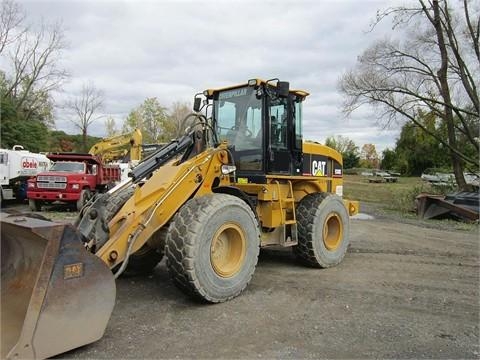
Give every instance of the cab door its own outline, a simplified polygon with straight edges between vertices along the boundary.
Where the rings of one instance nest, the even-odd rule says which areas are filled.
[[[268,173],[273,174],[293,174],[292,157],[292,145],[293,139],[291,113],[289,110],[289,98],[270,98],[267,114],[267,165]]]

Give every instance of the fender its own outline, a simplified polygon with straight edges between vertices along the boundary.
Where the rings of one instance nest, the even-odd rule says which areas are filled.
[[[211,190],[215,193],[220,193],[227,194],[238,197],[239,198],[246,202],[250,207],[255,215],[255,216],[259,221],[255,205],[249,196],[243,191],[236,187],[230,186],[220,186],[222,187],[217,187]]]

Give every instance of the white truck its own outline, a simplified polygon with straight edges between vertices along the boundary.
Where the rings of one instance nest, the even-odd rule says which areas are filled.
[[[44,154],[34,153],[24,149],[22,145],[16,145],[11,149],[0,149],[0,204],[5,200],[15,200],[13,199],[24,200],[26,197],[27,183],[27,179],[38,174],[37,173],[48,170],[50,166],[51,162]]]

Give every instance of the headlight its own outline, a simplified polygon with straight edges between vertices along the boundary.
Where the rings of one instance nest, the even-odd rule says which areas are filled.
[[[76,190],[80,188],[79,185],[80,184],[72,184],[72,189]]]
[[[33,182],[28,182],[28,188],[35,188],[35,183]]]
[[[221,170],[221,171],[223,175],[227,175],[236,171],[236,166],[228,165],[222,165]]]

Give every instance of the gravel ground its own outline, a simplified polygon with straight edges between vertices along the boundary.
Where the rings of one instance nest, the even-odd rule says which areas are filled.
[[[374,217],[367,220],[351,220],[351,246],[343,262],[337,267],[323,270],[306,268],[296,262],[289,249],[262,250],[258,266],[252,281],[243,294],[228,302],[215,305],[200,304],[187,298],[171,282],[163,260],[150,276],[123,277],[117,280],[117,302],[104,336],[100,341],[63,354],[58,357],[83,359],[102,358],[226,359],[239,358],[297,359],[338,358],[383,358],[480,359],[479,336],[479,249],[478,225],[460,225],[449,222],[423,222],[383,211],[367,204],[362,209]],[[57,221],[69,221],[75,217],[54,215]]]

